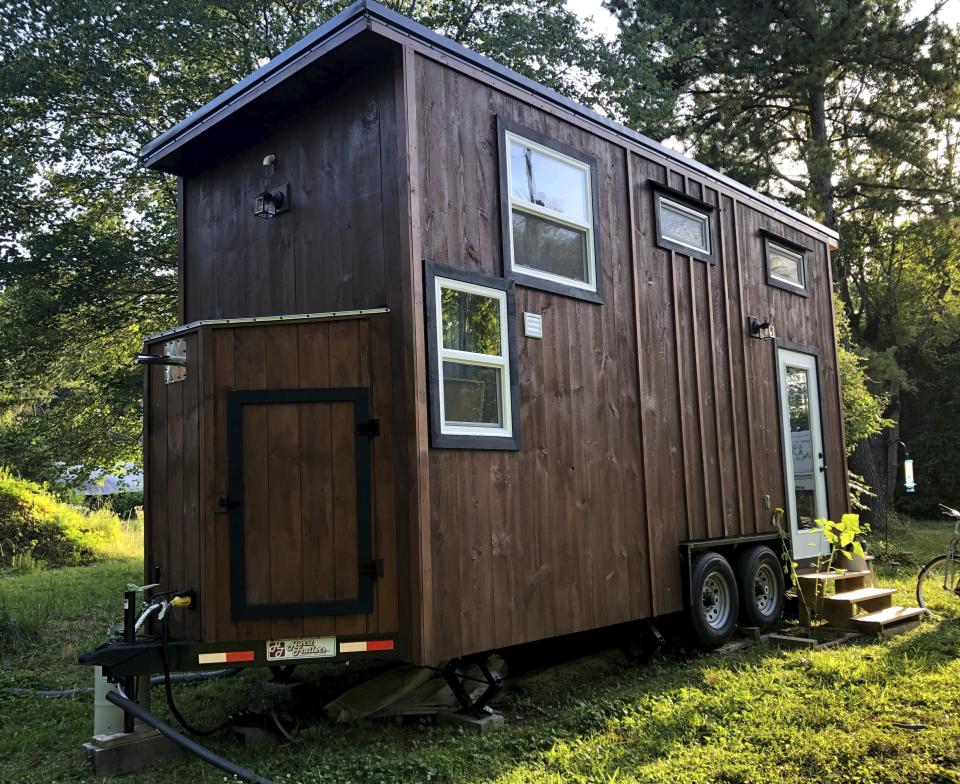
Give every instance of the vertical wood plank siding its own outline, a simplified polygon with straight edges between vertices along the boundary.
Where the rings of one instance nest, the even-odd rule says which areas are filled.
[[[199,589],[199,610],[174,614],[172,630],[177,638],[210,641],[251,640],[321,634],[398,633],[398,566],[393,445],[390,434],[392,373],[388,316],[339,320],[209,327],[187,333],[187,380],[164,385],[161,368],[150,368],[148,427],[150,499],[146,574],[158,567],[165,589]],[[370,391],[370,416],[381,418],[382,436],[373,440],[371,468],[374,556],[383,560],[385,572],[375,585],[372,614],[233,620],[230,606],[229,517],[219,502],[228,496],[227,392],[234,389],[307,389],[319,387],[362,387]],[[287,404],[248,404],[244,409],[244,517],[247,600],[252,603],[282,603],[353,598],[358,590],[356,487],[353,471],[355,435],[351,403]],[[162,341],[151,345],[152,353],[162,353]],[[204,364],[195,351],[202,344]]]
[[[597,305],[518,286],[517,309],[543,315],[544,339],[518,337],[523,449],[518,452],[430,450],[430,507],[434,660],[683,609],[679,540],[771,531],[765,494],[774,508],[785,503],[774,345],[747,337],[747,314],[770,318],[780,337],[819,348],[824,437],[829,460],[829,506],[837,514],[846,507],[826,245],[753,208],[717,184],[642,155],[491,84],[426,56],[415,59],[417,90],[417,188],[422,256],[464,269],[502,276],[496,114],[596,157],[600,188],[597,209],[605,303]],[[651,182],[666,184],[715,207],[715,266],[656,247]],[[760,228],[810,248],[810,298],[800,297],[766,284]]]

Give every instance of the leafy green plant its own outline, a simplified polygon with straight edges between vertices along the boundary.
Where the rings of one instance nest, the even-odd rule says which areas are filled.
[[[817,519],[815,530],[819,531],[830,546],[830,552],[817,558],[817,572],[824,568],[843,571],[836,566],[841,556],[849,561],[855,556],[866,557],[861,536],[870,531],[869,525],[861,522],[858,514],[852,513],[843,514],[839,522],[823,518]]]

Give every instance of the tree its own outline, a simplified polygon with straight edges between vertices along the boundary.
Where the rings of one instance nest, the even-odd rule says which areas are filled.
[[[5,174],[0,184],[0,460],[37,479],[57,479],[64,465],[107,468],[139,455],[139,373],[130,362],[144,335],[175,323],[175,182],[141,168],[136,154],[143,145],[340,10],[344,4],[335,0],[182,0],[111,2],[104,0],[27,0],[0,6],[0,154]],[[398,10],[578,100],[594,102],[600,95],[601,74],[614,67],[614,52],[558,0],[407,0],[390,3]]]
[[[846,348],[863,346],[870,363],[869,375],[884,386],[894,424],[900,412],[900,392],[908,376],[904,368],[923,320],[907,303],[918,299],[936,309],[955,289],[956,281],[926,249],[920,235],[934,243],[935,224],[949,222],[956,213],[960,188],[954,169],[960,101],[957,33],[938,21],[939,4],[929,15],[912,20],[907,0],[718,0],[608,0],[608,5],[618,16],[624,41],[643,37],[669,17],[673,33],[657,57],[659,78],[678,92],[672,134],[701,160],[816,217],[841,234],[840,250],[832,255],[834,281],[850,331]],[[895,476],[898,435],[895,427],[879,450],[861,449],[857,458],[878,463],[879,490],[889,501],[891,454]],[[864,432],[853,429],[851,443]]]

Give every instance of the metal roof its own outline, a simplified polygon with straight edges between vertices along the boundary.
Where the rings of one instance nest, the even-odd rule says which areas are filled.
[[[727,187],[790,217],[796,221],[834,240],[839,238],[838,233],[805,215],[801,214],[705,165],[647,137],[483,56],[372,0],[358,0],[311,33],[143,147],[140,154],[145,165],[156,168],[170,152],[187,142],[186,135],[195,138],[197,133],[212,127],[231,114],[242,100],[255,90],[260,91],[276,85],[293,75],[312,53],[344,28],[363,18],[375,20],[397,32],[452,57],[484,70],[588,121],[601,126],[647,149],[723,184]]]

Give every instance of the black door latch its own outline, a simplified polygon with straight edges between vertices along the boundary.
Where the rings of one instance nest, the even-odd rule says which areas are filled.
[[[381,433],[379,419],[371,419],[368,421],[357,424],[355,432],[356,436],[378,437]]]
[[[384,576],[384,563],[382,559],[374,559],[367,564],[367,565],[360,568],[360,577],[369,577],[375,580]]]
[[[217,504],[220,509],[224,511],[229,511],[238,508],[242,503],[238,500],[232,499],[228,496],[225,496],[218,499]]]

